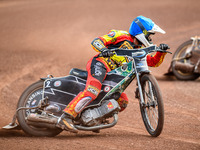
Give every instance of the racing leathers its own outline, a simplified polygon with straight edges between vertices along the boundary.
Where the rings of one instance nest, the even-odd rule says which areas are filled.
[[[68,105],[64,110],[64,112],[75,118],[89,103],[96,99],[99,94],[101,90],[102,84],[106,76],[106,73],[130,61],[127,57],[114,55],[109,57],[97,57],[97,55],[93,57],[88,61],[86,69],[87,69],[88,75],[86,86],[83,92],[80,92]],[[94,50],[100,53],[106,50],[113,48],[121,48],[126,49],[141,48],[141,46],[139,46],[134,43],[134,38],[136,37],[132,37],[127,31],[117,30],[111,30],[109,33],[103,36],[94,39],[91,44]],[[162,62],[166,54],[166,53],[157,52],[154,56],[147,55],[147,62],[148,66],[154,67],[158,67]],[[125,93],[122,93],[119,99],[117,100],[122,111],[125,109],[128,103],[128,99]]]

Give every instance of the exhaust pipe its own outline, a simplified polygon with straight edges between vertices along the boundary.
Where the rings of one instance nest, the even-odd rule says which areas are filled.
[[[112,127],[117,124],[118,120],[118,115],[116,114],[114,114],[113,118],[114,118],[113,122],[109,124],[95,126],[89,127],[88,127],[77,125],[74,126],[79,130],[90,131],[94,131],[98,130]]]
[[[37,114],[31,114],[27,116],[27,120],[26,121],[28,125],[31,125],[37,127],[44,128],[57,129],[58,127],[56,126],[57,122],[58,119],[56,118],[52,118],[54,117],[50,118],[49,116],[45,116],[47,117]],[[115,126],[118,121],[118,115],[116,114],[114,114],[113,118],[114,118],[113,122],[108,124],[95,126],[89,127],[81,126],[79,125],[75,125],[75,128],[79,129],[77,130],[91,131],[95,131],[101,129],[109,128]]]
[[[37,114],[31,113],[33,114],[29,114],[27,117],[27,120],[26,121],[28,125],[31,125],[36,127],[47,128],[54,129],[58,127],[56,127],[57,121],[59,119],[47,116],[45,116]]]
[[[27,123],[29,125],[40,128],[46,128],[53,129],[57,129],[56,124],[51,124],[43,122],[35,122],[27,120],[26,124]]]
[[[174,67],[176,71],[177,70],[181,70],[179,71],[186,73],[190,73],[194,72],[194,70],[195,66],[188,63],[186,63],[176,62]]]

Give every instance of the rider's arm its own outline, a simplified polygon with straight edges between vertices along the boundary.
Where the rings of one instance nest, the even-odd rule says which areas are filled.
[[[110,30],[108,34],[107,34],[94,39],[91,43],[91,45],[95,51],[100,52],[104,51],[105,50],[106,50],[108,45],[112,44],[112,42],[114,42],[116,38],[116,36],[115,38],[116,34],[115,30],[111,30],[111,32]]]
[[[147,56],[147,62],[148,66],[152,67],[156,67],[160,66],[160,65],[163,61],[166,54],[167,53],[157,52],[154,56],[148,55]]]
[[[132,41],[132,39],[128,32],[120,30],[110,30],[108,34],[104,35],[94,39],[91,44],[91,45],[95,51],[100,52],[104,51],[108,46],[113,44],[114,46],[117,42],[118,43],[125,40]]]

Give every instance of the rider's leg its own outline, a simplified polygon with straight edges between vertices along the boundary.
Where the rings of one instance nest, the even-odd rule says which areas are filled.
[[[102,84],[101,86],[101,84],[98,80],[92,77],[91,76],[88,80],[87,78],[87,83],[88,83],[89,80],[91,83],[86,85],[86,87],[84,91],[79,93],[68,105],[63,111],[71,116],[73,117],[71,118],[76,118],[77,115],[91,102],[95,99],[96,99],[96,98],[100,92]]]
[[[120,97],[117,101],[121,109],[120,112],[122,111],[127,107],[128,103],[128,98],[126,94],[124,93],[122,93]]]
[[[62,114],[58,123],[58,127],[68,130],[72,132],[77,133],[77,129],[75,128],[73,124],[72,119],[76,118],[77,115],[91,102],[97,97],[100,92],[101,87],[101,83],[97,80],[93,79],[89,80],[92,81],[92,84],[88,85],[88,87],[86,83],[86,87],[84,91],[79,93],[67,106],[63,111],[63,114]]]
[[[101,90],[102,83],[106,76],[106,72],[110,71],[108,67],[107,67],[105,62],[98,58],[94,57],[95,58],[90,59],[87,65],[88,76],[85,89],[84,91],[79,93],[68,105],[63,111],[64,113],[61,117],[59,124],[64,125],[65,128],[73,132],[76,132],[76,130],[72,123],[72,118],[74,118],[91,102],[95,99],[96,99]]]

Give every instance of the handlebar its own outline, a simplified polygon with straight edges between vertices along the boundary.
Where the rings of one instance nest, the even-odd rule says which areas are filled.
[[[160,50],[162,49],[156,51],[161,52],[163,52],[167,53],[172,54],[172,52],[165,50]]]
[[[109,57],[115,55],[113,54],[125,56],[136,57],[141,57],[141,58],[146,56],[147,54],[155,52],[163,52],[173,54],[169,51],[160,49],[160,47],[156,47],[154,44],[154,46],[146,47],[148,48],[134,49],[121,49],[117,48],[115,49],[110,49],[106,51],[104,51],[97,56],[100,57]]]

